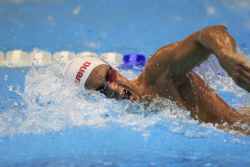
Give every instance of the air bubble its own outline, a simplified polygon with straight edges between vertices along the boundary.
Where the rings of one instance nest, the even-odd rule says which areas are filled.
[[[6,74],[4,74],[4,77],[3,79],[6,83],[8,79],[8,75]]]
[[[8,90],[12,92],[14,87],[11,85],[9,87],[8,85]]]

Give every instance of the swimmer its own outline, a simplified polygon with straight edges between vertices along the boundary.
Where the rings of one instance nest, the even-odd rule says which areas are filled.
[[[246,58],[240,54],[236,52],[236,43],[232,36],[227,31],[226,27],[219,25],[207,27],[199,31],[193,33],[183,40],[164,46],[156,51],[150,58],[141,74],[134,80],[129,80],[123,76],[104,61],[96,57],[91,56],[79,57],[75,58],[68,63],[65,69],[65,77],[79,86],[87,89],[99,91],[107,96],[118,100],[123,99],[134,101],[146,102],[147,103],[151,101],[156,97],[168,98],[178,104],[179,107],[189,110],[193,118],[206,123],[212,123],[219,128],[226,124],[230,126],[237,124],[250,123],[250,116],[239,113],[236,109],[229,105],[193,71],[193,68],[207,60],[210,54],[214,54],[217,58],[221,65],[238,86],[250,93],[250,64]],[[235,127],[232,129],[238,129],[243,131],[243,133],[250,133]]]

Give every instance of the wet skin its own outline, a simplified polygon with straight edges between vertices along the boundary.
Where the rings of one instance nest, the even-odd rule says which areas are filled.
[[[204,82],[192,69],[206,60],[210,54],[215,54],[221,65],[237,85],[249,92],[250,92],[250,63],[245,57],[237,53],[236,52],[236,45],[235,41],[224,26],[210,26],[193,33],[183,40],[163,47],[157,50],[150,58],[144,69],[136,80],[129,80],[120,74],[118,74],[116,81],[109,84],[107,89],[109,92],[107,96],[116,98],[117,99],[128,99],[134,101],[149,101],[158,96],[165,98],[168,98],[176,102],[181,108],[188,109],[191,113],[192,116],[202,122],[207,122],[220,125],[226,122],[231,125],[237,122],[246,123],[250,123],[250,116],[240,114],[236,109],[230,106],[221,98],[217,95],[215,91],[208,86]],[[124,88],[129,92],[129,96],[124,97]],[[105,76],[105,70],[100,69]]]

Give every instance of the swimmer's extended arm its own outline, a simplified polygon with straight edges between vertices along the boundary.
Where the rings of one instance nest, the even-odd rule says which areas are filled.
[[[239,86],[250,92],[250,65],[246,58],[240,54],[236,53],[236,44],[234,40],[227,31],[227,29],[223,26],[213,26],[202,29],[201,31],[195,32],[182,41],[171,44],[163,47],[156,51],[156,52],[150,59],[144,71],[146,75],[152,77],[149,79],[154,79],[162,73],[166,74],[171,77],[176,84],[181,84],[183,76],[195,67],[207,59],[210,54],[212,53],[216,55],[221,65]]]

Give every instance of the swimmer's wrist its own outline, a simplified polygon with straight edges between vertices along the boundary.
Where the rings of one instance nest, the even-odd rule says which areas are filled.
[[[229,49],[218,49],[218,52],[216,53],[215,54],[219,60],[225,59],[226,58],[230,56],[231,55],[230,51],[227,50]]]

